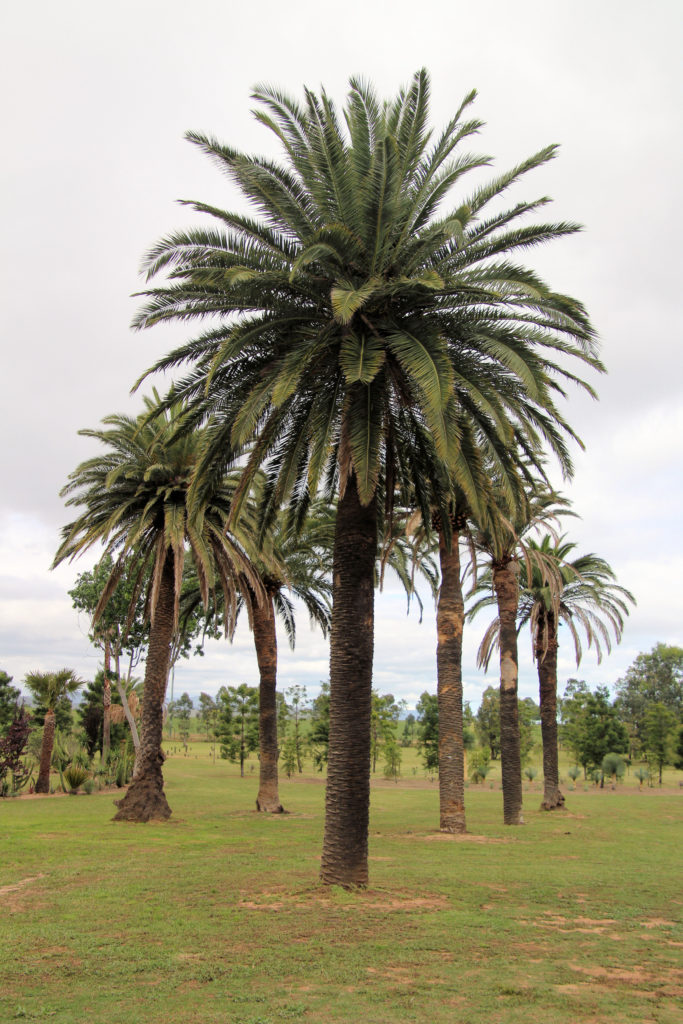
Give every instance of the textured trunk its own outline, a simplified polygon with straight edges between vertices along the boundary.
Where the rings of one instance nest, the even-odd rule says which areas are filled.
[[[501,761],[504,825],[518,825],[523,823],[522,810],[522,786],[520,740],[518,713],[518,661],[516,619],[518,604],[518,585],[512,564],[509,562],[493,566],[493,582],[497,600],[500,629],[499,637],[500,657],[500,689]]]
[[[261,606],[254,599],[253,606],[253,632],[260,677],[259,696],[259,747],[260,751],[259,788],[256,802],[257,810],[272,813],[283,813],[283,808],[279,800],[278,783],[278,744],[276,690],[277,662],[277,645],[274,606],[272,596],[268,593],[266,603]]]
[[[104,639],[104,669],[103,692],[103,725],[102,758],[105,762],[110,754],[111,738],[111,683],[110,679],[111,659],[111,645],[108,636]]]
[[[40,765],[38,777],[35,788],[35,793],[50,793],[50,769],[52,753],[54,744],[55,728],[55,714],[53,710],[48,710],[45,715],[40,760]]]
[[[323,882],[349,888],[367,885],[368,880],[368,839],[370,772],[370,739],[374,612],[374,570],[377,541],[376,506],[374,500],[365,508],[360,502],[353,474],[338,505],[335,529],[333,565],[333,612],[330,648],[330,730],[325,825],[320,878]]]
[[[440,831],[450,833],[464,833],[466,829],[464,793],[463,695],[462,684],[462,645],[464,614],[464,604],[461,584],[458,534],[454,529],[449,552],[443,533],[439,534],[439,545],[441,580],[437,609],[437,681],[439,736],[438,760],[439,766]]]
[[[546,811],[564,807],[564,797],[559,788],[558,734],[557,727],[557,631],[553,614],[549,612],[540,626],[536,651],[536,657],[538,666],[541,725],[543,755],[544,793],[541,808]]]
[[[172,814],[163,790],[162,764],[163,760],[162,745],[163,707],[170,664],[171,645],[173,636],[174,600],[174,559],[170,549],[166,556],[153,624],[151,629],[145,675],[142,720],[142,734],[138,763],[137,777],[132,781],[126,794],[117,804],[119,809],[114,819],[141,822],[167,819]]]

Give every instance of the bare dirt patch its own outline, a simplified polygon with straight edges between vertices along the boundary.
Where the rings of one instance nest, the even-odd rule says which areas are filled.
[[[29,884],[47,876],[41,872],[40,874],[22,879],[11,885],[0,887],[0,897],[4,896],[8,894],[20,891]]]
[[[426,841],[440,841],[470,843],[481,844],[506,844],[514,841],[514,839],[503,837],[493,837],[466,833],[462,834],[441,832],[437,832],[420,835],[407,833],[413,839],[420,839]]]
[[[640,922],[641,926],[647,929],[652,929],[660,927],[676,927],[676,922],[659,918],[653,918]]]
[[[449,904],[448,897],[439,895],[424,895],[420,896],[366,889],[351,893],[342,902],[332,894],[318,890],[295,893],[285,895],[281,893],[264,893],[255,899],[243,899],[238,902],[238,906],[246,910],[263,911],[277,911],[287,907],[299,907],[309,905],[325,908],[335,908],[390,911],[435,910],[446,908]]]

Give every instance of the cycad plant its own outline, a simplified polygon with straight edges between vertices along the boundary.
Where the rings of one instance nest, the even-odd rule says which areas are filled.
[[[369,84],[354,78],[341,115],[327,94],[306,90],[303,104],[268,86],[256,89],[257,119],[275,135],[282,150],[282,162],[247,155],[202,134],[187,137],[218,164],[250,203],[255,215],[235,214],[197,201],[188,205],[213,219],[213,227],[171,234],[154,247],[144,264],[151,278],[166,270],[171,279],[149,292],[135,324],[143,328],[164,320],[209,320],[207,330],[157,363],[154,371],[189,362],[192,370],[177,386],[198,420],[212,416],[214,422],[200,462],[195,489],[249,446],[241,494],[247,495],[257,468],[266,466],[269,495],[263,508],[274,516],[284,504],[298,521],[320,488],[338,497],[333,560],[333,613],[330,661],[330,744],[321,879],[350,887],[367,883],[370,727],[373,639],[373,580],[379,520],[386,511],[376,499],[381,488],[391,504],[396,488],[414,489],[425,520],[429,517],[429,477],[435,464],[456,475],[472,502],[477,496],[459,431],[460,395],[489,418],[504,444],[511,435],[501,403],[491,403],[483,382],[505,377],[533,401],[541,433],[551,435],[557,411],[553,401],[562,381],[576,378],[555,360],[557,349],[599,369],[592,331],[580,303],[552,291],[532,272],[514,262],[513,253],[578,230],[572,223],[519,224],[521,219],[546,204],[545,198],[487,214],[486,209],[523,175],[554,157],[557,147],[550,146],[473,191],[445,214],[439,210],[446,196],[468,171],[487,165],[489,158],[460,152],[460,144],[479,129],[480,122],[464,116],[475,95],[470,93],[441,134],[433,137],[428,123],[429,79],[423,70],[392,100],[382,104]]]
[[[123,569],[133,557],[137,572],[131,605],[133,611],[141,587],[147,582],[146,608],[151,624],[145,672],[141,746],[134,780],[120,804],[116,820],[143,821],[168,818],[172,814],[163,790],[162,714],[173,641],[177,633],[180,595],[187,548],[191,550],[204,602],[220,586],[227,618],[234,614],[237,592],[250,589],[262,601],[262,588],[238,537],[239,529],[235,523],[230,533],[227,529],[236,482],[223,475],[214,477],[204,490],[191,515],[186,502],[190,481],[201,452],[203,433],[185,429],[186,412],[179,401],[155,417],[156,401],[147,398],[144,411],[136,418],[117,415],[104,418],[105,429],[80,431],[100,442],[102,451],[76,468],[62,494],[68,496],[67,505],[79,507],[79,516],[62,529],[63,540],[55,558],[55,565],[101,543],[114,560],[114,566],[94,614],[95,625],[115,589]]]

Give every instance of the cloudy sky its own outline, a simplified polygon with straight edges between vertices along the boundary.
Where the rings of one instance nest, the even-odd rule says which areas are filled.
[[[29,0],[3,7],[0,30],[4,157],[0,164],[3,242],[1,324],[3,380],[0,428],[0,666],[20,682],[27,670],[71,667],[90,678],[98,661],[66,592],[88,561],[48,571],[67,513],[58,494],[69,472],[94,450],[77,432],[113,412],[137,413],[141,402],[128,391],[141,372],[185,334],[179,326],[132,333],[141,255],[164,233],[191,223],[191,214],[174,203],[185,197],[234,208],[238,200],[213,166],[182,138],[187,129],[206,131],[241,149],[270,153],[273,143],[250,115],[252,86],[268,81],[296,95],[304,84],[324,88],[342,104],[350,75],[368,76],[389,97],[422,65],[432,73],[432,123],[440,129],[470,88],[479,90],[474,113],[486,122],[475,149],[491,154],[501,170],[553,141],[563,145],[559,159],[524,180],[515,198],[553,195],[555,217],[581,221],[586,231],[529,258],[555,288],[576,295],[587,305],[602,340],[608,376],[597,381],[600,402],[573,395],[567,415],[586,444],[568,492],[581,519],[570,526],[580,551],[594,551],[607,559],[638,600],[620,645],[599,667],[589,651],[578,673],[592,684],[612,684],[637,655],[658,642],[683,643],[681,509],[683,502],[683,404],[681,340],[681,52],[683,8],[678,0],[577,0],[572,3],[437,0],[347,0],[345,4],[313,0],[238,5],[218,0],[124,0],[107,5],[83,0]],[[413,703],[424,689],[435,690],[433,615],[428,605],[422,625],[391,585],[377,601],[376,685]],[[213,643],[204,656],[177,666],[174,691],[215,692],[220,685],[257,681],[249,633],[241,632],[233,645]],[[312,691],[327,674],[327,648],[301,619],[296,653],[281,646],[280,685],[307,684]],[[474,706],[489,682],[474,667],[482,624],[471,628],[465,651],[465,690]],[[520,692],[533,696],[536,686],[527,643],[522,652]],[[560,681],[576,673],[567,641],[560,650]]]

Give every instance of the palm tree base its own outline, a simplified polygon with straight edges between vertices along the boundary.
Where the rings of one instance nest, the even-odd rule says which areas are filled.
[[[539,808],[546,811],[559,810],[564,809],[565,803],[564,795],[558,789],[551,793],[544,794],[544,798]]]
[[[158,779],[145,775],[132,782],[123,798],[119,801],[115,801],[118,811],[112,820],[119,821],[147,822],[151,821],[166,820],[171,816],[172,812],[163,791],[163,780],[160,773]]]
[[[259,794],[256,801],[256,807],[257,811],[262,813],[279,814],[286,813],[283,807],[280,803],[278,797],[272,798]]]

